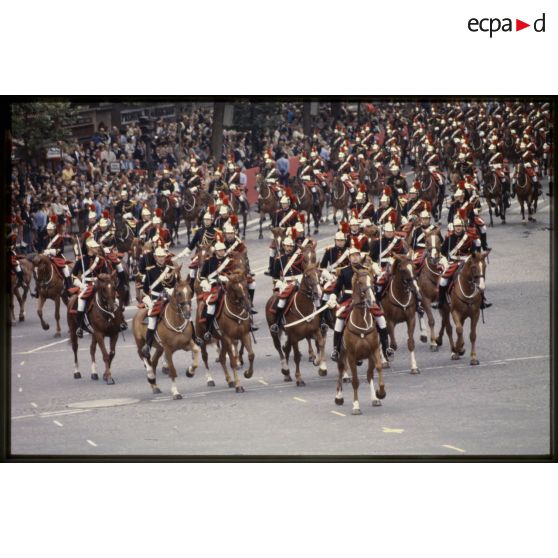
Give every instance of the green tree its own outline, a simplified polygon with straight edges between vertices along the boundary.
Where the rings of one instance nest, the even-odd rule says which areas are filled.
[[[24,141],[24,150],[27,160],[33,157],[40,158],[45,155],[45,148],[68,140],[73,136],[69,127],[77,121],[77,107],[69,102],[29,102],[27,103],[15,103],[11,105],[12,127],[12,138]]]

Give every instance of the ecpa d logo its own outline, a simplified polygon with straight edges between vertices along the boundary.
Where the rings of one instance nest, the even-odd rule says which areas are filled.
[[[480,19],[472,18],[468,22],[468,29],[472,32],[489,32],[490,39],[497,32],[513,32],[512,19],[510,18],[484,18]],[[535,32],[545,32],[545,13],[543,13],[541,17],[535,20],[532,26]],[[515,32],[520,31],[532,25],[516,18],[515,21]]]

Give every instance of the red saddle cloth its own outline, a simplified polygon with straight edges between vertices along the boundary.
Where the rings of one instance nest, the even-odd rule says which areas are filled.
[[[71,303],[70,301],[70,305],[69,312],[71,314],[77,314],[77,304],[79,297],[75,297]],[[92,308],[94,301],[95,300],[91,297],[88,302],[86,306],[86,313],[88,313]],[[75,290],[80,290],[78,289],[70,289],[70,293]]]

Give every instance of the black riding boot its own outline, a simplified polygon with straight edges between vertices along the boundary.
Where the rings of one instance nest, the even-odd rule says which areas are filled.
[[[327,321],[328,321],[329,309],[324,311],[320,314],[320,328],[323,334],[327,332],[329,327]]]
[[[382,350],[384,357],[387,361],[392,357],[394,353],[393,349],[389,345],[389,338],[387,326],[381,329],[378,329]]]
[[[284,307],[277,307],[276,310],[276,316],[275,323],[270,326],[270,331],[273,333],[278,333],[280,328],[282,319],[283,317]]]
[[[72,284],[71,276],[67,276],[69,277],[64,277],[64,285],[66,290],[69,291],[69,289],[71,289],[73,285]]]
[[[342,332],[334,331],[333,347],[334,347],[332,352],[330,356],[332,360],[332,361],[337,362],[339,357],[340,348],[342,337]]]
[[[256,314],[258,313],[255,309],[253,305],[253,301],[255,293],[255,289],[248,289],[249,296],[251,304],[250,313],[252,314]]]
[[[437,308],[443,308],[441,307],[445,304],[445,300],[447,289],[447,285],[445,286],[439,286],[439,294],[437,304]]]
[[[481,232],[480,235],[481,244],[481,248],[486,251],[489,251],[490,249],[487,244],[487,234]]]
[[[214,331],[215,331],[214,326],[214,314],[210,315],[206,314],[206,330],[203,337],[204,341],[207,342],[211,341]]]
[[[484,291],[482,292],[481,309],[485,309],[491,307],[492,305],[493,304],[487,301]]]
[[[319,196],[318,192],[312,192],[312,194],[313,206],[318,207],[319,207]]]
[[[266,275],[271,276],[272,274],[273,265],[274,261],[274,257],[270,255],[269,260],[268,270],[263,273]]]
[[[155,330],[147,329],[146,336],[145,344],[142,348],[142,354],[145,358],[149,358],[150,354],[150,352],[153,342],[155,334]]]
[[[85,326],[84,321],[84,316],[85,312],[84,311],[80,311],[78,310],[77,314],[78,326],[76,330],[76,333],[77,337],[82,338],[83,336],[83,330]]]

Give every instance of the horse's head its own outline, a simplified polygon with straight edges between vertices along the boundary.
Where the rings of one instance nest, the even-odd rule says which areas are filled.
[[[437,263],[440,257],[441,251],[440,231],[439,227],[436,227],[430,231],[426,235],[425,244],[427,255],[431,262]]]
[[[238,273],[229,274],[229,279],[225,284],[225,289],[229,300],[235,305],[249,312],[251,307],[245,275]]]
[[[485,288],[485,284],[486,266],[487,266],[486,259],[488,255],[488,252],[474,252],[471,256],[467,261],[468,266],[470,270],[470,274],[471,280],[482,292]]]
[[[354,305],[363,304],[368,308],[371,308],[374,301],[372,275],[371,270],[366,267],[362,267],[364,268],[358,269],[354,272],[352,281],[353,299]]]
[[[317,257],[313,243],[310,242],[303,248],[302,253],[303,257],[302,264],[302,268],[305,269],[309,266],[313,265],[317,265]]]
[[[370,241],[371,242],[378,239],[379,237],[379,226],[374,224],[371,224],[364,227],[363,232],[369,239]]]
[[[34,257],[32,261],[33,265],[37,270],[39,274],[44,273],[49,270],[50,264],[51,266],[50,259],[45,255],[39,254]]]
[[[183,319],[190,319],[191,313],[191,302],[192,294],[187,280],[180,280],[180,275],[178,275],[178,279],[173,291],[171,299],[171,303],[175,305],[179,313]]]
[[[322,290],[320,286],[320,271],[315,262],[306,266],[301,282],[301,292],[308,295],[315,303],[319,303],[322,295]]]
[[[395,259],[393,272],[394,276],[399,275],[404,286],[409,287],[416,281],[414,275],[414,268],[411,260],[408,256],[401,254],[392,254]]]
[[[115,269],[111,274],[99,274],[95,281],[96,289],[102,304],[103,308],[113,313],[116,309],[116,301],[117,295],[115,286],[117,273]]]

